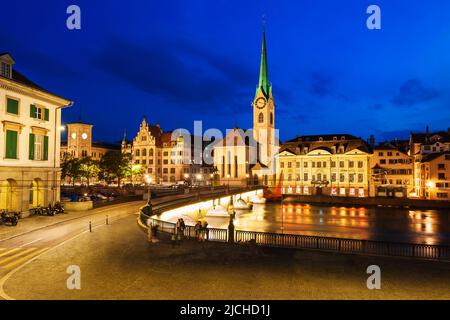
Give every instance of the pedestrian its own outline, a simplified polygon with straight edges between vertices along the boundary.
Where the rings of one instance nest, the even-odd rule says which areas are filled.
[[[197,221],[197,222],[194,227],[196,239],[199,241],[201,240],[201,230],[202,226],[200,221]]]
[[[181,237],[183,240],[184,236],[184,233],[186,226],[183,218],[180,219],[180,225]]]
[[[179,232],[180,234],[181,222],[179,217],[176,223],[176,228],[175,232],[178,236]]]
[[[202,241],[208,240],[208,224],[206,220],[203,223],[202,228],[203,232]]]

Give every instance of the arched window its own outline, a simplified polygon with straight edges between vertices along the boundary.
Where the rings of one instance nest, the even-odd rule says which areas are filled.
[[[140,156],[140,149],[136,149],[136,156]]]
[[[270,113],[270,124],[273,125],[274,123],[273,113]]]
[[[264,117],[263,113],[260,113],[258,117],[258,121],[259,123],[263,123],[264,121]]]
[[[154,153],[153,148],[150,148],[149,152],[149,156],[153,157]]]
[[[144,156],[144,158],[147,154],[147,150],[144,148],[142,151],[142,156]]]

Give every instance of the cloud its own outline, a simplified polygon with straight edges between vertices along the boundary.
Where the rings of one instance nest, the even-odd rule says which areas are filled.
[[[411,79],[403,83],[399,91],[398,95],[393,98],[391,102],[398,106],[404,107],[408,106],[412,106],[420,103],[430,101],[434,99],[439,96],[439,92],[432,88],[428,88],[424,86],[420,80],[416,79]]]
[[[326,75],[325,74],[316,72],[311,75],[311,77],[310,82],[311,80],[310,89],[310,93],[315,96],[322,97],[328,96],[332,91],[331,85],[332,83],[331,78]]]
[[[183,40],[175,42],[168,40],[156,40],[145,46],[135,44],[122,39],[115,38],[110,41],[93,60],[94,65],[104,71],[116,77],[145,92],[161,97],[178,105],[197,111],[217,110],[217,106],[230,109],[230,105],[234,101],[244,103],[251,98],[246,94],[253,94],[241,91],[242,87],[251,89],[255,78],[255,73],[231,59]]]

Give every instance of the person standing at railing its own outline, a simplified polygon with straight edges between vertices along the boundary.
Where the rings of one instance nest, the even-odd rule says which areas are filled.
[[[201,233],[202,225],[201,221],[197,221],[197,222],[194,227],[196,239],[199,241],[201,241]]]
[[[208,224],[206,220],[203,222],[202,229],[202,241],[205,241],[209,239],[208,228]]]
[[[184,239],[184,233],[186,226],[183,218],[180,218],[180,235],[181,239]]]

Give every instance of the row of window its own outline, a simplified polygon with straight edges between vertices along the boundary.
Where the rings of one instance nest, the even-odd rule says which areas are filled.
[[[410,164],[412,163],[412,159],[389,159],[388,161],[385,159],[380,159],[380,164],[387,164],[385,163],[394,164]]]
[[[146,155],[147,157],[147,149],[143,148],[144,149],[136,149],[135,151],[135,155],[139,157],[140,155],[141,157],[141,155],[145,157]],[[148,153],[150,157],[154,156],[154,149],[150,148]],[[158,152],[158,156],[160,156],[160,152]]]
[[[352,173],[347,175],[345,174],[339,174],[339,182],[343,183],[344,181],[345,183],[347,176],[348,178],[348,182],[352,183],[356,181],[359,183],[364,183],[365,179],[364,178],[364,174],[352,174]],[[328,175],[319,173],[317,175],[313,174],[310,181],[310,177],[308,173],[304,173],[303,177],[303,181],[305,182],[309,181],[328,182]],[[337,182],[337,175],[338,174],[335,173],[331,174],[331,182]],[[293,177],[292,173],[287,175],[287,180],[289,181],[293,181]],[[302,181],[301,177],[298,173],[296,176],[295,174],[295,181]]]
[[[394,155],[392,151],[388,151],[387,154],[388,158],[389,157]],[[384,156],[384,152],[379,151],[378,154],[378,156],[382,157]],[[397,156],[400,156],[400,153],[399,152],[395,152],[396,157]]]
[[[48,136],[44,135],[40,135],[32,133],[29,134],[29,160],[48,160]],[[18,159],[18,148],[19,132],[14,130],[6,130],[5,139],[5,159]]]
[[[397,179],[396,180],[390,179],[381,179],[381,184],[385,185],[387,184],[394,185],[409,185],[410,183],[410,181],[406,179],[407,180]]]
[[[184,164],[183,160],[181,159],[176,160],[172,159],[169,161],[168,159],[164,159],[162,162],[163,165],[170,165],[168,164],[176,165],[180,165]],[[148,162],[147,159],[141,159],[143,160],[136,159],[134,162],[135,164],[152,165],[155,163],[153,159],[148,159]],[[157,161],[157,165],[161,165],[161,161],[159,158]]]
[[[30,117],[33,118],[41,120],[49,121],[49,109],[31,104],[30,107]],[[7,96],[6,108],[6,112],[12,114],[19,115],[20,105],[20,100],[14,98],[8,97]]]
[[[145,148],[141,149],[136,149],[135,152],[135,156],[138,157],[143,156],[141,157],[146,157],[147,155],[147,149]],[[179,155],[179,156],[183,156],[183,151],[171,151],[170,154],[173,157]],[[150,148],[148,152],[148,156],[151,157],[155,156],[154,155],[154,149],[152,148]],[[164,157],[168,157],[169,156],[169,152],[168,151],[164,151],[163,154]],[[161,152],[159,150],[158,152],[158,156],[161,156]]]
[[[303,164],[304,168],[308,168],[310,163],[311,167],[314,168],[326,168],[328,162],[324,161],[317,161],[319,162],[311,161],[313,162],[304,162]],[[363,168],[364,166],[364,162],[362,161],[358,161],[356,162],[352,160],[348,161],[348,168],[354,168],[356,163],[358,168]],[[280,164],[280,168],[292,168],[294,163],[290,162],[285,162],[281,161]],[[345,161],[339,161],[339,167],[344,169],[345,165]],[[336,166],[336,161],[331,161],[330,164],[331,168],[335,168]],[[295,164],[296,168],[300,168],[301,166],[300,162],[295,162]]]

